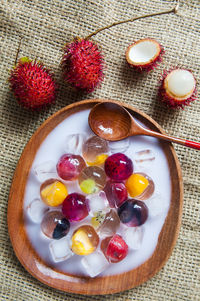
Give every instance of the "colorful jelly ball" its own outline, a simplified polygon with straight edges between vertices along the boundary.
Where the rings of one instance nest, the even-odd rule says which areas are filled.
[[[41,229],[44,234],[48,237],[52,239],[59,239],[67,235],[69,231],[70,227],[70,224],[68,220],[63,216],[62,212],[58,211],[50,211],[44,216],[41,225]]]
[[[53,207],[58,206],[63,203],[64,199],[67,197],[68,193],[66,186],[60,181],[59,181],[55,179],[49,179],[42,184],[40,188],[40,192],[41,198],[44,202],[46,204]]]
[[[103,221],[100,225],[98,229],[98,233],[99,232],[101,236],[109,236],[115,234],[117,230],[120,225],[120,220],[118,215],[114,209],[111,209],[105,216],[104,220]]]
[[[59,160],[56,167],[57,167],[57,172],[59,176],[63,179],[67,181],[71,181],[77,179],[80,173],[86,166],[86,164],[83,158],[79,155],[68,154],[64,154]]]
[[[105,162],[105,171],[108,177],[116,181],[121,181],[125,180],[132,174],[133,170],[133,164],[131,160],[125,155],[121,153],[117,153],[108,157]]]
[[[88,164],[89,165],[99,165],[103,164],[108,156],[107,154],[108,150],[108,142],[105,140],[97,136],[91,136],[83,145],[82,152],[84,157]]]
[[[143,173],[134,173],[128,178],[125,184],[129,194],[130,194],[131,197],[135,198],[135,197],[139,200],[144,200],[150,198],[154,191],[154,183],[152,179],[150,177]]]
[[[108,261],[112,263],[116,263],[121,261],[127,256],[128,252],[128,246],[121,236],[117,234],[113,235],[115,236],[105,238],[102,242],[101,245],[101,249]]]
[[[64,201],[62,205],[62,210],[63,214],[70,222],[73,221],[79,221],[83,219],[87,216],[88,216],[88,206],[87,201],[83,195],[76,193],[70,193]]]
[[[105,188],[104,186],[104,191],[106,195],[108,201],[111,208],[116,208],[122,205],[123,202],[127,200],[128,196],[127,190],[125,184],[116,182],[108,181],[106,184]]]
[[[139,226],[143,224],[144,224],[147,219],[148,215],[148,209],[144,202],[138,200],[130,199],[123,203],[118,209],[118,214],[121,222],[128,226],[135,227]]]
[[[80,174],[78,180],[81,189],[84,193],[89,194],[96,193],[103,189],[105,185],[106,181],[106,175],[103,169],[97,166],[90,166],[85,168],[84,168],[82,172]]]
[[[72,243],[71,248],[74,253],[78,255],[88,255],[94,252],[96,249],[99,243],[99,238],[96,232],[92,226],[88,225],[84,225],[75,230],[72,236],[72,240],[71,238]]]

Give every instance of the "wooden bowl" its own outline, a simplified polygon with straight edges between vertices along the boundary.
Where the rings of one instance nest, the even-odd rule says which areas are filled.
[[[63,273],[49,266],[44,262],[41,259],[32,247],[26,233],[24,222],[23,207],[26,184],[33,161],[38,150],[42,142],[53,129],[61,122],[74,113],[82,110],[89,109],[99,102],[109,101],[105,100],[93,99],[95,100],[86,100],[72,104],[62,109],[45,121],[35,133],[27,144],[23,152],[16,168],[9,196],[8,209],[8,228],[11,241],[15,252],[19,260],[28,272],[40,281],[54,288],[68,292],[90,295],[115,293],[129,289],[139,285],[151,278],[161,269],[171,254],[177,239],[181,223],[183,194],[183,186],[180,166],[174,150],[171,144],[161,140],[161,146],[166,156],[169,168],[171,181],[171,190],[172,188],[170,207],[162,229],[160,233],[156,248],[152,256],[144,263],[131,271],[120,274],[95,278],[81,277]],[[112,100],[108,100],[124,106],[135,117],[151,129],[159,132],[164,133],[161,127],[151,118],[145,114],[131,106]]]

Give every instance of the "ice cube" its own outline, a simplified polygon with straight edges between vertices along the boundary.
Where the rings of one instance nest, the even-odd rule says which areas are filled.
[[[50,252],[52,257],[55,262],[60,262],[68,259],[75,254],[71,251],[70,246],[69,239],[65,237],[59,240],[53,240],[49,245]]]
[[[116,153],[121,152],[123,153],[127,151],[130,145],[130,138],[128,138],[118,141],[113,142],[109,142],[109,147],[111,151],[111,153]]]
[[[67,153],[73,153],[71,154],[81,155],[82,153],[82,146],[84,142],[85,142],[87,138],[87,134],[85,133],[78,133],[76,134],[71,134],[66,137],[64,149]]]
[[[28,215],[32,221],[36,223],[40,223],[42,221],[44,214],[50,209],[38,198],[36,198],[28,205],[27,210]]]
[[[142,244],[144,232],[143,227],[139,226],[140,227],[127,227],[123,232],[123,237],[125,241],[131,250],[132,249],[136,250],[140,249],[140,248]]]
[[[153,163],[155,160],[155,156],[154,152],[150,149],[147,149],[139,151],[134,154],[134,159],[137,164],[138,167],[144,167],[145,165],[149,165]]]
[[[108,267],[109,263],[103,254],[98,251],[96,251],[82,258],[81,263],[90,277],[95,277],[101,273]]]
[[[90,213],[93,214],[96,212],[101,211],[105,212],[109,211],[109,204],[107,200],[106,195],[104,191],[100,191],[99,193],[92,194],[87,196],[87,198],[90,210]]]
[[[47,161],[35,166],[33,169],[34,172],[39,181],[42,182],[46,181],[48,179],[53,178],[57,176],[56,168],[56,164],[52,161]]]
[[[159,192],[155,192],[152,197],[146,200],[145,203],[147,206],[149,210],[149,216],[152,217],[156,217],[164,213],[165,213],[168,208],[168,203],[166,199],[166,198],[163,197]]]

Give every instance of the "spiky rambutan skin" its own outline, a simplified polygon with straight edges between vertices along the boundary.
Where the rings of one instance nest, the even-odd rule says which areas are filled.
[[[197,93],[196,87],[196,85],[191,95],[188,97],[184,99],[178,99],[174,97],[173,97],[166,92],[165,85],[165,80],[167,76],[168,75],[173,71],[178,69],[180,68],[173,68],[168,71],[164,70],[163,73],[162,77],[160,81],[160,86],[158,92],[158,96],[159,100],[165,104],[168,108],[175,109],[183,109],[184,111],[185,106],[189,106],[191,103],[192,102],[196,100]]]
[[[42,64],[35,61],[21,59],[14,68],[11,72],[11,75],[9,79],[11,87],[17,100],[19,104],[26,108],[34,110],[38,110],[54,102],[56,95],[56,85],[50,72],[50,71],[45,68]]]
[[[163,55],[165,54],[165,51],[162,45],[155,40],[150,38],[144,38],[146,39],[137,40],[139,41],[135,42],[128,47],[125,54],[127,62],[131,68],[132,68],[138,72],[144,72],[142,71],[149,72],[155,69],[163,59]],[[143,42],[144,41],[151,41],[157,44],[158,52],[154,58],[149,62],[145,64],[133,64],[129,58],[129,52],[133,45]]]
[[[95,88],[99,86],[103,79],[104,60],[100,51],[97,45],[93,41],[81,39],[83,40],[79,40],[77,39],[71,43],[66,45],[64,49],[64,54],[62,60],[62,66],[64,79],[70,84],[77,89],[80,89],[87,92],[92,92]]]

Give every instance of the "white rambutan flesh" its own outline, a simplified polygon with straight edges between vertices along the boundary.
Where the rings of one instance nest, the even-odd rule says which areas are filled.
[[[178,69],[171,71],[167,76],[164,81],[164,87],[168,95],[177,99],[184,100],[190,97],[193,93],[195,89],[196,83],[195,79],[193,75],[190,71],[183,69]]]
[[[145,38],[147,39],[142,39],[132,44],[127,48],[126,55],[126,59],[129,64],[133,67],[137,68],[141,70],[145,70],[146,69],[148,71],[152,69],[156,66],[158,61],[161,61],[161,54],[163,50],[161,46],[158,42],[153,39]]]
[[[159,92],[161,99],[162,102],[166,103],[169,107],[174,108],[181,108],[183,109],[185,105],[189,105],[190,103],[196,99],[196,81],[193,75],[189,70],[177,68],[178,69],[174,69],[168,73],[165,70],[162,80]]]

